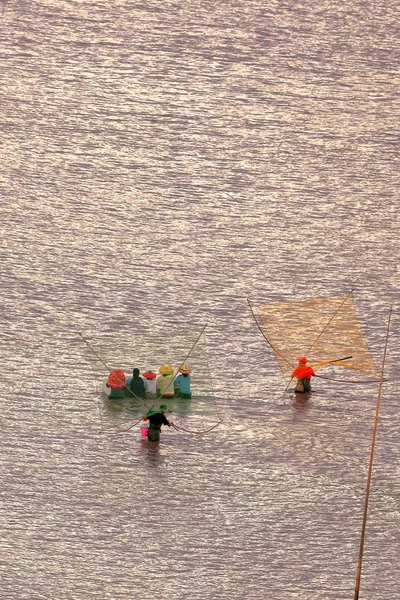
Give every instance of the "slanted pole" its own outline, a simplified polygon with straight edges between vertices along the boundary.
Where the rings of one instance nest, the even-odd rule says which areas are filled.
[[[389,313],[384,350],[383,354],[381,371],[375,415],[373,434],[371,448],[367,481],[364,508],[360,546],[357,573],[354,600],[359,600],[359,596],[361,579],[363,555],[364,549],[366,525],[367,519],[370,490],[372,475],[374,455],[377,432],[379,417],[383,379],[389,335],[392,310],[391,306]]]

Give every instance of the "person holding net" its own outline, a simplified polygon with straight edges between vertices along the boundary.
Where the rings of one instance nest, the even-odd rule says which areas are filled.
[[[149,423],[148,434],[147,432],[148,441],[155,442],[160,441],[160,437],[161,429],[162,425],[166,425],[169,427],[173,426],[173,422],[168,420],[165,416],[164,412],[167,410],[167,406],[163,404],[156,410],[151,411],[147,413],[146,417]]]
[[[295,389],[295,393],[308,393],[312,391],[311,386],[311,377],[316,375],[313,368],[307,365],[307,357],[301,357],[297,359],[299,363],[298,367],[294,370],[291,377],[293,378],[297,378],[297,383]]]

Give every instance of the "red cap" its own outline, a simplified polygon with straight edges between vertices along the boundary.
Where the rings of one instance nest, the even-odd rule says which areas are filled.
[[[307,363],[307,358],[305,357],[299,357],[301,358],[297,358],[298,362],[301,363]]]
[[[156,378],[156,373],[150,370],[147,371],[143,373],[143,377],[147,378],[148,379],[152,379]]]

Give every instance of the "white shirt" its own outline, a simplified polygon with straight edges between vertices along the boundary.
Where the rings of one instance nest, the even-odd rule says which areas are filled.
[[[144,378],[145,385],[146,391],[147,392],[154,394],[156,394],[157,388],[157,382],[156,378],[152,379],[148,379]]]

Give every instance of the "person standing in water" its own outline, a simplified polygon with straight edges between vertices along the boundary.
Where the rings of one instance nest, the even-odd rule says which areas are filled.
[[[112,369],[108,377],[106,385],[106,392],[108,396],[109,400],[122,399],[126,382],[126,377],[124,371],[120,369]]]
[[[146,370],[142,375],[144,378],[145,387],[146,391],[146,395],[145,393],[147,399],[155,399],[157,394],[157,390],[156,373],[150,370]]]
[[[160,437],[161,429],[162,425],[166,425],[170,427],[174,424],[166,418],[164,413],[167,409],[167,405],[161,405],[158,410],[150,411],[146,416],[149,422],[149,427],[147,436],[149,441],[156,442],[160,441]]]
[[[137,398],[141,398],[141,399],[145,397],[145,385],[144,381],[142,377],[140,377],[140,372],[138,368],[133,368],[133,375],[131,380],[129,384],[129,388],[132,396]]]
[[[191,393],[191,369],[185,364],[179,368],[179,374],[174,381],[175,394],[179,397],[183,399],[191,399],[192,394]]]
[[[170,398],[174,397],[174,389],[173,374],[173,370],[171,366],[166,364],[159,369],[160,376],[157,379],[157,393],[158,397],[165,398]]]
[[[297,359],[299,363],[298,367],[294,370],[291,377],[293,378],[297,377],[297,384],[295,388],[295,393],[308,393],[312,391],[311,386],[311,377],[316,375],[313,368],[307,365],[307,357],[301,357]]]

